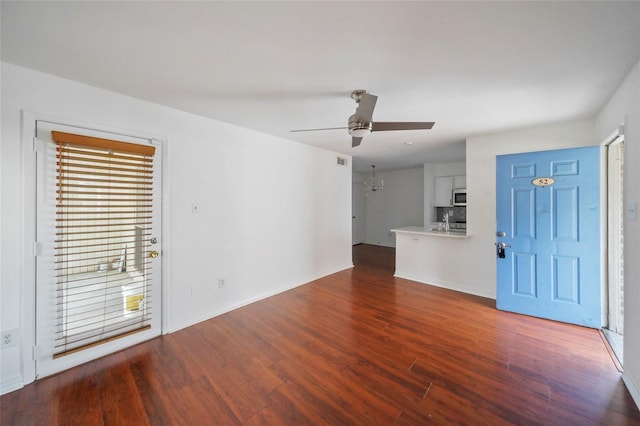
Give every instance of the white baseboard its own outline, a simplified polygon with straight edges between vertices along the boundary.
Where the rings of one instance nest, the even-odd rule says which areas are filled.
[[[369,241],[364,241],[362,244],[379,246],[384,247],[394,248],[396,247],[395,240],[392,242],[383,242],[377,241],[373,242]]]
[[[256,297],[250,298],[244,300],[215,310],[203,312],[188,319],[171,324],[166,333],[172,333],[218,316],[242,307],[291,289],[297,287],[298,285],[295,286],[268,293],[266,293]]]
[[[396,277],[410,280],[429,285],[470,294],[487,298],[496,299],[496,295],[495,291],[483,291],[473,287],[466,286],[461,284],[450,282],[427,279],[423,277],[419,277],[404,273],[400,271],[396,271],[394,275]]]
[[[219,308],[215,310],[203,312],[192,317],[186,320],[180,321],[169,325],[165,333],[172,333],[218,316],[242,307],[281,293],[311,282],[321,278],[344,270],[353,268],[353,264],[349,264],[336,271],[324,274],[319,274],[319,276],[308,281],[291,285],[284,287],[252,297],[243,300],[230,305]]]
[[[634,401],[640,410],[640,386],[630,375],[623,373],[622,378]]]
[[[23,377],[20,375],[14,375],[3,380],[0,384],[0,396],[10,392],[20,389],[24,386],[23,381]]]

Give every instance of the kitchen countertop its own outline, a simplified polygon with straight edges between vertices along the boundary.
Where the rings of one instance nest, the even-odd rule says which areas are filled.
[[[459,230],[441,231],[435,230],[431,227],[415,226],[408,226],[400,228],[392,229],[391,228],[391,232],[398,233],[421,235],[454,238],[468,238],[465,230]]]

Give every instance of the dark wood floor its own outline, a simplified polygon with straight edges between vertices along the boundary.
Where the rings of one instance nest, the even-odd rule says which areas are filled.
[[[394,249],[362,245],[354,248],[355,269],[344,271],[209,320],[37,382],[1,398],[2,425],[76,424],[81,425],[169,424],[182,425],[331,425],[512,424],[605,425],[640,424],[640,415],[596,330],[496,311],[495,301],[393,278]]]

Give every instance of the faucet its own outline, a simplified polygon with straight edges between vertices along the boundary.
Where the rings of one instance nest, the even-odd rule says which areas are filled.
[[[445,221],[445,231],[448,232],[450,231],[449,220],[449,213],[447,212],[445,212],[443,218],[444,223]]]

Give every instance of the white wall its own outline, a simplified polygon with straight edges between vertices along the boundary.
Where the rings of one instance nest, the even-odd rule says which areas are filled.
[[[424,214],[424,189],[423,168],[417,168],[380,172],[376,172],[376,177],[384,179],[384,189],[380,192],[370,192],[366,195],[365,204],[365,243],[370,244],[395,247],[395,235],[389,231],[394,228],[416,225],[422,226]]]
[[[164,257],[163,282],[168,309],[165,331],[173,331],[258,299],[274,294],[351,266],[351,167],[337,166],[335,153],[295,143],[8,64],[2,63],[1,217],[0,330],[18,329],[23,346],[2,350],[0,364],[0,390],[4,393],[33,378],[23,377],[21,361],[34,342],[31,328],[33,300],[24,300],[25,289],[33,287],[33,257],[26,255],[32,243],[34,216],[31,187],[21,188],[28,178],[34,155],[27,150],[24,159],[20,137],[20,110],[54,116],[71,123],[89,123],[167,139],[164,149]],[[199,203],[199,215],[191,214],[191,202]],[[226,284],[222,290],[217,287],[217,277],[224,277]]]
[[[601,142],[620,125],[624,123],[625,143],[625,161],[624,192],[625,204],[636,202],[636,206],[640,206],[640,171],[638,167],[640,163],[640,63],[639,61],[597,117],[596,122],[597,139]],[[625,257],[624,277],[625,289],[624,322],[625,326],[624,345],[624,370],[623,377],[638,406],[640,406],[640,262],[640,215],[636,214],[636,220],[631,220],[625,216],[624,231]]]

